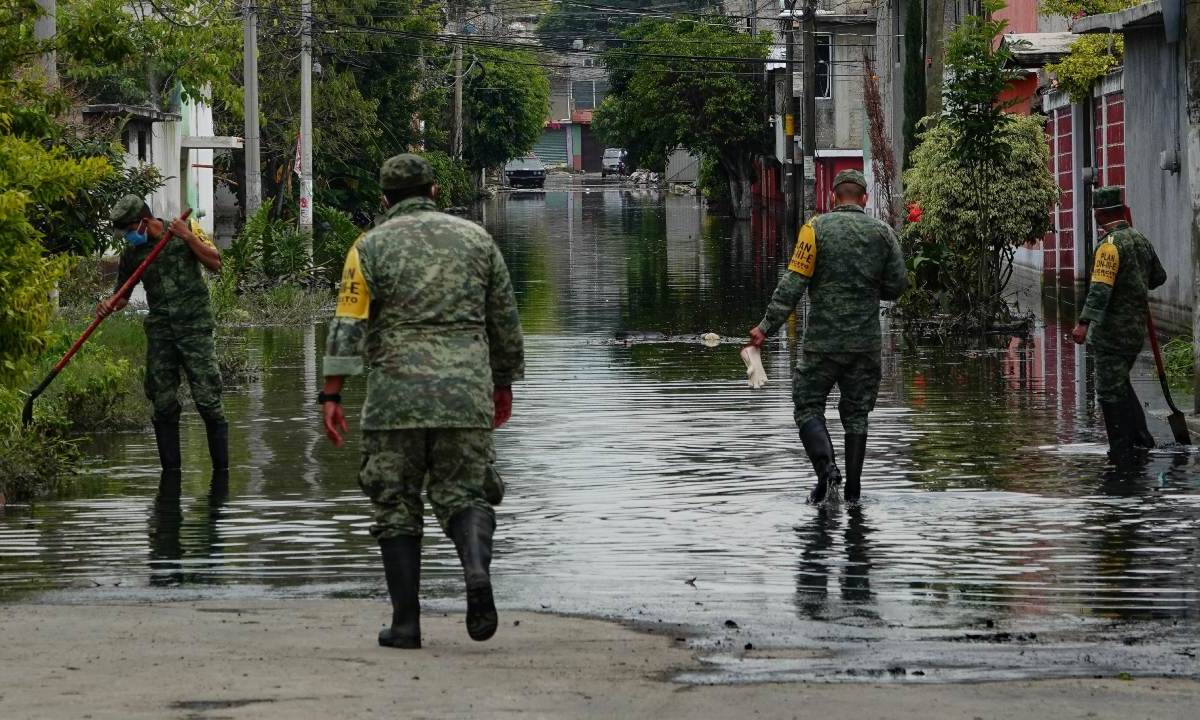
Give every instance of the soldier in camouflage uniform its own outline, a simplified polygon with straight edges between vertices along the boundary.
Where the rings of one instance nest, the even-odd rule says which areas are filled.
[[[148,340],[143,388],[153,407],[153,425],[163,474],[160,483],[160,495],[166,497],[179,495],[181,461],[179,425],[181,406],[178,397],[181,373],[186,373],[197,410],[205,422],[213,472],[212,485],[214,492],[223,493],[228,481],[228,426],[223,412],[221,379],[214,348],[214,317],[202,268],[219,272],[222,260],[216,247],[188,223],[175,218],[169,225],[173,236],[141,278],[150,310],[143,324]],[[166,221],[154,218],[143,199],[133,194],[120,199],[109,212],[114,230],[124,237],[128,245],[121,255],[114,294],[97,305],[97,315],[105,316],[124,307],[129,297],[115,294],[154,247],[168,227]]]
[[[379,179],[390,207],[374,228],[357,240],[345,263],[335,318],[330,325],[323,371],[327,381],[321,396],[326,434],[339,447],[346,427],[339,396],[344,376],[363,373],[363,349],[370,367],[362,422],[363,445],[359,484],[375,508],[371,534],[378,539],[393,607],[392,623],[379,634],[379,645],[404,648],[421,647],[418,595],[424,488],[442,530],[454,541],[463,567],[467,593],[467,629],[473,640],[486,640],[494,634],[498,621],[491,588],[490,566],[495,518],[487,488],[494,456],[492,432],[511,416],[513,382],[524,377],[523,340],[517,306],[506,265],[498,247],[480,226],[437,210],[435,177],[429,163],[417,155],[402,154],[385,161]]]
[[[751,332],[751,344],[760,347],[767,337],[783,325],[807,290],[811,308],[803,343],[803,354],[793,375],[794,418],[818,479],[808,498],[813,505],[823,502],[828,491],[842,482],[824,415],[827,398],[835,383],[840,389],[839,413],[845,433],[846,482],[843,495],[849,503],[859,500],[867,436],[868,414],[874,408],[881,376],[880,300],[895,300],[907,287],[907,274],[897,239],[889,226],[865,214],[866,182],[861,172],[846,169],[835,176],[833,197],[835,206],[831,213],[815,217],[801,229],[791,260],[776,289],[762,321]]]
[[[1127,208],[1121,200],[1121,188],[1113,186],[1096,189],[1093,194],[1093,206],[1097,224],[1104,230],[1095,252],[1090,288],[1073,337],[1076,343],[1090,345],[1095,359],[1097,392],[1110,447],[1110,460],[1119,465],[1136,459],[1146,449],[1155,447],[1154,439],[1147,429],[1144,411],[1130,383],[1129,373],[1144,344],[1146,336],[1149,290],[1161,286],[1166,280],[1166,274],[1149,240],[1129,226]]]

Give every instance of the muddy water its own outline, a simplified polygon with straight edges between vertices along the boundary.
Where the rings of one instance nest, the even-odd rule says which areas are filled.
[[[809,472],[792,423],[788,371],[797,354],[793,327],[764,356],[771,382],[761,391],[746,388],[736,340],[757,320],[778,274],[783,244],[760,224],[739,227],[705,215],[694,200],[594,188],[587,191],[511,194],[490,202],[483,218],[509,258],[527,332],[528,379],[517,388],[514,419],[498,436],[500,468],[510,488],[499,514],[497,584],[504,605],[603,615],[666,628],[709,650],[713,673],[684,679],[959,679],[1129,672],[1200,674],[1194,654],[1200,643],[1200,463],[1184,452],[1158,451],[1141,477],[1119,479],[1107,471],[1086,355],[1066,340],[1051,303],[1032,338],[1002,340],[984,349],[915,348],[888,334],[880,402],[872,418],[864,501],[859,508],[804,506]],[[235,468],[228,500],[207,498],[202,426],[191,416],[185,429],[185,497],[179,504],[155,505],[154,441],[147,433],[97,438],[90,472],[76,496],[0,514],[0,598],[82,599],[305,594],[382,595],[383,588],[364,502],[356,486],[357,450],[334,451],[320,436],[314,404],[324,329],[246,331],[246,341],[266,369],[259,380],[228,395]],[[434,606],[454,607],[461,592],[456,556],[429,519],[423,592]],[[728,338],[714,349],[680,336],[711,331]],[[1138,367],[1138,392],[1155,394],[1146,365]],[[361,402],[361,381],[346,393],[352,417]],[[830,421],[840,445],[834,402]]]

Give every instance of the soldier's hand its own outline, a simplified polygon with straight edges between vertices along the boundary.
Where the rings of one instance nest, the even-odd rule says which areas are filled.
[[[173,236],[185,240],[192,239],[193,235],[189,223],[179,218],[175,218],[170,222],[169,229]]]
[[[760,349],[764,345],[766,338],[766,334],[757,326],[750,330],[749,337],[750,335],[750,340],[749,345]]]
[[[513,395],[511,386],[501,386],[494,389],[493,396],[495,411],[494,415],[493,428],[498,428],[505,424],[511,418],[512,414]]]
[[[1085,344],[1087,338],[1088,326],[1086,323],[1077,323],[1072,332],[1072,338],[1075,343],[1080,345]]]
[[[343,409],[340,403],[330,401],[323,404],[324,428],[327,436],[331,443],[340,448],[344,443],[344,433],[349,432]]]
[[[107,317],[113,312],[113,308],[111,304],[111,298],[106,298],[99,301],[96,306],[95,311],[96,317],[102,319]]]

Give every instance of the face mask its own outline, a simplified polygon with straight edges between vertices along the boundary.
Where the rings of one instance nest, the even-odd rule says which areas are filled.
[[[124,234],[125,238],[131,247],[139,247],[148,241],[148,235],[144,232],[140,232],[137,230],[126,230]]]

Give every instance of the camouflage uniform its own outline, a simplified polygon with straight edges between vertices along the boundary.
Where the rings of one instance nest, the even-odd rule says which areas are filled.
[[[812,417],[824,417],[827,396],[836,383],[841,391],[839,412],[843,426],[848,433],[866,433],[869,413],[874,407],[881,375],[879,301],[897,299],[907,286],[907,274],[897,239],[889,227],[867,215],[859,205],[847,204],[836,207],[831,213],[814,218],[801,230],[791,262],[779,283],[759,327],[768,336],[783,325],[807,290],[811,307],[803,343],[803,354],[792,376],[796,424],[801,427]]]
[[[444,531],[457,513],[471,507],[493,514],[483,489],[492,457],[493,389],[523,378],[524,365],[522,333],[515,298],[504,259],[488,233],[474,223],[440,212],[430,198],[413,196],[391,207],[376,226],[357,241],[345,263],[336,316],[329,327],[324,373],[327,377],[362,374],[364,350],[371,369],[362,421],[364,447],[359,482],[375,508],[371,534],[382,539],[422,535],[423,529],[422,486]],[[403,155],[390,159],[380,175],[386,189],[390,173],[406,182],[413,175],[432,183],[431,171],[417,156]]]
[[[1125,222],[1111,224],[1098,244],[1093,265],[1092,280],[1080,319],[1089,323],[1087,341],[1095,357],[1098,398],[1105,402],[1119,402],[1126,396],[1129,373],[1144,345],[1146,334],[1149,290],[1161,286],[1166,280],[1166,273],[1149,241]]]
[[[197,410],[206,421],[224,424],[221,379],[215,353],[213,336],[215,324],[207,285],[199,262],[183,239],[172,237],[141,278],[150,310],[143,324],[148,339],[144,385],[146,396],[153,405],[155,422],[177,422],[181,411],[178,395],[181,371],[186,373]],[[156,243],[153,238],[140,247],[129,247],[121,254],[115,290],[119,289],[151,251]],[[142,198],[131,195],[122,199],[112,210],[111,219],[117,228],[136,222],[143,205]]]

